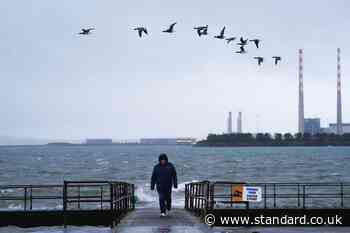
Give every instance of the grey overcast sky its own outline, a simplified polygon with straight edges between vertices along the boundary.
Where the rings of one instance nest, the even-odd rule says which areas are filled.
[[[226,130],[227,112],[231,110],[235,119],[239,110],[243,111],[243,131],[296,132],[297,124],[298,48],[304,48],[305,117],[320,117],[323,126],[336,120],[336,47],[342,48],[343,122],[350,121],[349,101],[350,97],[350,52],[348,45],[350,38],[350,1],[342,0],[283,1],[279,0],[251,1],[194,1],[184,0],[172,1],[156,0],[138,1],[134,0],[122,1],[62,0],[58,1],[38,0],[10,0],[1,2],[0,13],[0,80],[0,104],[1,108],[0,135],[40,138],[81,139],[89,137],[109,137],[117,139],[148,137],[165,137],[188,136],[203,138],[209,133],[220,133]],[[229,45],[212,37],[225,25],[227,36],[241,36],[261,39],[261,49],[257,50],[250,44],[246,55],[236,54],[237,45]],[[209,36],[199,38],[192,28],[196,25],[209,25]],[[149,36],[139,39],[133,27],[142,25],[148,28]],[[77,35],[81,27],[97,27],[91,36],[84,37]],[[170,35],[160,32],[170,24],[176,21],[176,33]],[[264,56],[267,60],[259,68],[252,56]],[[280,65],[275,68],[271,56],[280,55],[283,59]]]

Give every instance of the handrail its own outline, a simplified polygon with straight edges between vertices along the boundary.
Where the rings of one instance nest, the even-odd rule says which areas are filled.
[[[246,204],[246,208],[287,208],[321,208],[322,206],[325,208],[350,208],[350,183],[343,183],[339,182],[333,183],[329,182],[325,183],[289,183],[285,182],[275,183],[265,183],[261,182],[251,183],[224,181],[216,181],[212,182],[206,181],[196,182],[186,184],[185,191],[185,208],[198,214],[201,215],[209,210],[220,208],[220,204],[224,204],[226,208],[237,208],[236,204]],[[257,186],[262,188],[262,202],[233,201],[232,186],[235,185]],[[203,189],[203,187],[208,190],[206,193]],[[326,202],[320,202],[323,198]]]
[[[67,210],[72,208],[71,204],[77,204],[77,209],[84,209],[84,203],[88,204],[90,208],[107,209],[112,211],[129,210],[134,208],[134,185],[125,182],[113,181],[103,181],[99,180],[95,181],[90,181],[84,180],[82,181],[65,181],[64,184],[26,185],[0,185],[0,202],[4,202],[8,205],[13,204],[18,207],[14,210],[30,211],[43,208],[44,207],[49,210],[53,208],[56,209]],[[10,211],[11,209],[4,207],[0,211]],[[102,203],[111,203],[108,207],[100,204]],[[55,207],[50,207],[46,204],[52,205]],[[90,205],[96,203],[95,207]]]

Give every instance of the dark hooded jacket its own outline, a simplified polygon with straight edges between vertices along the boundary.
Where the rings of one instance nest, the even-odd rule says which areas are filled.
[[[177,189],[177,176],[175,168],[172,163],[168,162],[168,158],[165,154],[161,154],[159,157],[159,162],[158,164],[154,166],[151,179],[151,189],[153,190],[156,185],[156,187],[158,192],[171,192],[172,188],[173,185],[175,189],[176,187]],[[160,161],[162,160],[166,160],[166,164],[161,166]]]

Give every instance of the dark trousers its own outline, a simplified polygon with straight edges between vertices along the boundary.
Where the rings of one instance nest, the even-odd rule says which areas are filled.
[[[171,190],[169,191],[158,191],[159,199],[159,204],[161,213],[166,213],[166,210],[171,210]]]

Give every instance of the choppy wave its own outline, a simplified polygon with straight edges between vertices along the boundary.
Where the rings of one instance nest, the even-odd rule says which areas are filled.
[[[98,158],[97,160],[96,158],[96,163],[100,166],[106,166],[110,164],[109,161],[106,160],[102,158]]]
[[[137,206],[141,208],[146,207],[153,206],[157,206],[158,204],[158,195],[156,191],[151,191],[148,183],[144,184],[136,185],[135,194],[138,205]],[[183,207],[184,205],[184,199],[185,185],[192,182],[196,182],[198,180],[193,180],[191,181],[183,182],[179,184],[177,189],[173,189],[172,200],[172,205],[175,207]]]

